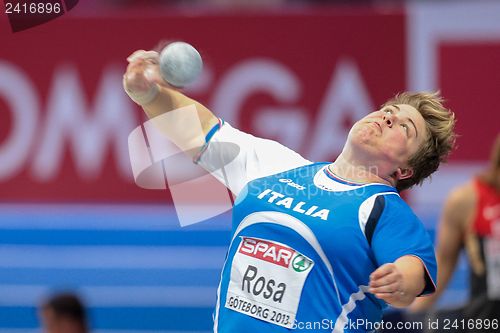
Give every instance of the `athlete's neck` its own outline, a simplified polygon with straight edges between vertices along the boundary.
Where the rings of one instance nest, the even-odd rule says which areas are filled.
[[[379,183],[394,186],[394,180],[390,177],[384,177],[380,176],[380,171],[377,165],[371,165],[368,163],[362,163],[358,160],[352,158],[348,158],[342,153],[333,163],[328,166],[329,170],[337,176],[345,180],[357,183]]]

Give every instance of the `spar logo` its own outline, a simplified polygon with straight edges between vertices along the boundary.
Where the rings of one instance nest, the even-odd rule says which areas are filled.
[[[302,272],[306,271],[311,267],[312,263],[310,259],[299,253],[294,257],[294,258],[292,262],[292,266],[294,270],[298,272]]]
[[[293,269],[298,272],[303,272],[308,270],[312,265],[312,261],[308,258],[288,246],[279,243],[256,238],[245,237],[241,237],[242,239],[238,252],[242,254],[280,266],[287,268],[290,268],[290,262]]]

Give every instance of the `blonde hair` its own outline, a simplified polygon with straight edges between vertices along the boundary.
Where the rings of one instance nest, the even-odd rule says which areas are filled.
[[[403,92],[386,102],[383,106],[399,104],[406,104],[411,106],[420,112],[425,121],[428,137],[427,141],[423,143],[416,153],[410,157],[408,164],[413,170],[414,174],[410,178],[399,180],[395,187],[400,191],[410,188],[416,184],[420,185],[424,180],[437,170],[441,162],[445,162],[455,145],[456,137],[454,130],[456,120],[453,112],[443,106],[443,99],[438,92],[419,92],[415,93],[407,92]]]

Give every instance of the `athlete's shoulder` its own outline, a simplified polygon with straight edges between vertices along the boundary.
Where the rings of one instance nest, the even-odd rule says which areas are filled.
[[[417,220],[418,222],[418,218],[406,201],[400,197],[400,195],[396,193],[388,193],[384,195],[385,206],[382,216],[384,218],[394,218],[399,219],[403,218],[406,219]]]
[[[442,217],[442,223],[449,225],[454,228],[464,231],[467,227],[468,222],[472,221],[471,217],[474,215],[478,201],[479,195],[479,191],[476,180],[473,180],[458,186],[451,190],[446,199],[444,206]]]
[[[474,179],[466,183],[460,185],[452,189],[449,194],[446,200],[446,207],[453,210],[457,210],[461,211],[466,210],[473,209],[477,200],[478,194],[479,189],[478,188],[480,182]]]

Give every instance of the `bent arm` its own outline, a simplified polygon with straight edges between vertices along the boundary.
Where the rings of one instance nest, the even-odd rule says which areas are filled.
[[[412,256],[404,256],[395,261],[395,266],[401,271],[402,277],[402,286],[399,299],[396,300],[390,304],[396,307],[405,307],[411,304],[419,294],[421,294],[425,286],[425,271],[423,263],[419,258]]]
[[[439,223],[438,240],[436,250],[436,257],[438,265],[438,287],[435,293],[426,297],[418,298],[410,308],[411,312],[419,312],[428,310],[435,304],[446,288],[456,267],[459,254],[463,246],[463,242],[467,223],[473,213],[475,205],[475,196],[472,186],[466,185],[453,191],[446,201],[442,216]]]
[[[385,196],[385,204],[384,209],[373,234],[371,245],[376,261],[380,266],[370,275],[370,289],[384,286],[383,289],[370,290],[375,296],[396,307],[408,306],[417,296],[435,292],[435,283],[437,275],[435,255],[431,240],[423,225],[407,204],[398,196]],[[389,273],[384,267],[388,267]]]
[[[393,263],[383,265],[373,272],[370,277],[370,292],[375,294],[377,298],[381,299],[395,307],[405,307],[411,304],[419,294],[421,294],[425,286],[425,271],[423,263],[418,257],[408,255],[399,258]]]

